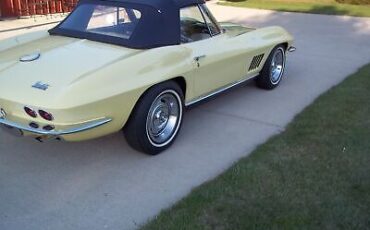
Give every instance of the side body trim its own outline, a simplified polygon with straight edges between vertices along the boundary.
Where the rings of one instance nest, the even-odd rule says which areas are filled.
[[[253,76],[241,80],[230,84],[224,87],[223,87],[211,92],[211,93],[203,95],[186,103],[185,104],[186,107],[193,105],[201,101],[211,97],[219,94],[236,86],[246,82],[258,76],[260,74],[259,73],[252,75]]]

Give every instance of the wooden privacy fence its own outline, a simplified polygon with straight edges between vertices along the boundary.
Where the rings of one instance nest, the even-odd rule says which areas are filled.
[[[0,0],[1,14],[2,17],[28,16],[37,15],[44,15],[58,13],[70,12],[74,8],[78,1],[79,0]]]

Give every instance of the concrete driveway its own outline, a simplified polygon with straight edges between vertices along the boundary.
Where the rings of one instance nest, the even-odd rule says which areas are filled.
[[[133,229],[142,224],[189,193],[191,189],[216,176],[229,167],[240,158],[248,155],[258,145],[264,142],[270,137],[281,132],[292,119],[318,96],[370,61],[370,19],[349,17],[340,17],[253,10],[216,6],[211,6],[218,19],[243,23],[248,26],[258,27],[272,25],[280,25],[288,29],[296,38],[297,52],[289,56],[286,76],[280,87],[272,92],[258,89],[252,84],[235,89],[207,103],[196,106],[187,112],[182,131],[174,146],[160,156],[152,157],[135,152],[128,147],[121,133],[96,140],[80,143],[67,143],[57,142],[41,144],[29,139],[17,139],[0,132],[0,230],[47,230],[72,230]]]

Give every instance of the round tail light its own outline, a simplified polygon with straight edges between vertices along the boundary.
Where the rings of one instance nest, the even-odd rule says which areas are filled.
[[[33,109],[32,109],[28,107],[24,107],[24,111],[30,116],[34,118],[38,117],[37,116],[36,110],[35,112]]]
[[[52,114],[47,112],[43,110],[40,110],[38,111],[40,116],[46,120],[48,121],[52,121],[53,119],[53,118]]]

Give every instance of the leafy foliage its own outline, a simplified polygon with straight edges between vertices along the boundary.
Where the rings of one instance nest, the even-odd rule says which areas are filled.
[[[370,5],[370,0],[335,0],[339,3],[346,4],[361,5]]]

